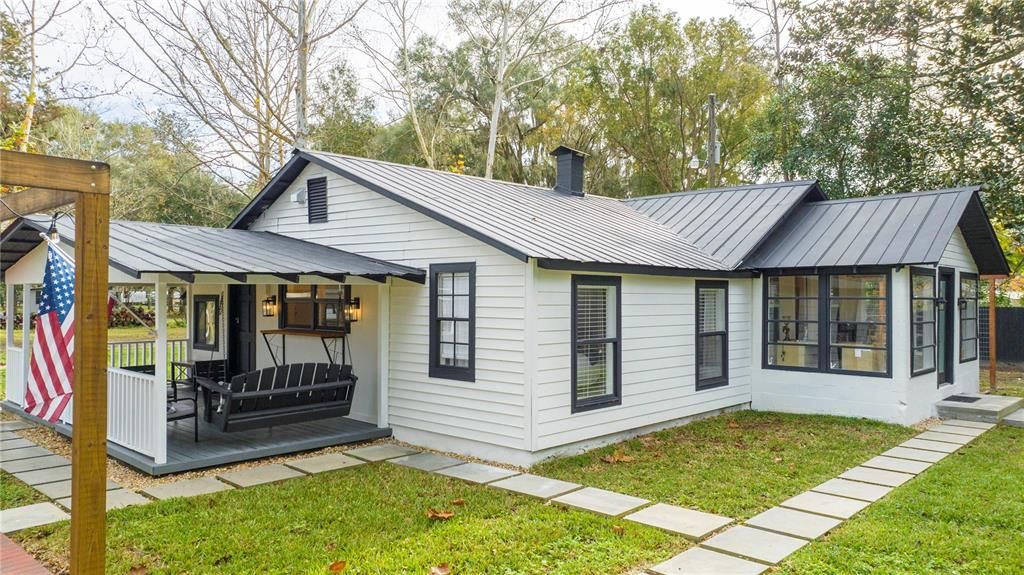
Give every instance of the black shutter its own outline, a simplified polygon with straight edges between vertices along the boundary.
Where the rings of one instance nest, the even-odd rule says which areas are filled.
[[[324,223],[328,221],[327,216],[327,178],[316,178],[307,180],[307,197],[308,219],[308,223]]]

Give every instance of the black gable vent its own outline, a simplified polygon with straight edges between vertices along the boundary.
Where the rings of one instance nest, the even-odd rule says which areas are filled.
[[[307,197],[308,223],[324,223],[328,221],[327,216],[327,179],[322,177],[307,180],[306,186],[307,192]]]
[[[560,146],[554,150],[550,154],[556,158],[556,184],[554,190],[578,196],[584,196],[584,165],[586,154],[566,146]]]

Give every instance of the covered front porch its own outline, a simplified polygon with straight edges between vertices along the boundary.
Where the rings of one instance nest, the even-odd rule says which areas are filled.
[[[147,292],[152,311],[150,338],[108,344],[108,455],[151,475],[161,475],[389,436],[387,401],[388,300],[392,281],[422,282],[425,272],[270,233],[131,222],[111,222],[110,277],[113,294]],[[247,386],[245,391],[269,390],[267,377],[243,375],[274,367],[306,366],[305,385],[313,366],[343,366],[358,378],[346,401],[344,416],[298,415],[250,428],[226,426],[222,399],[212,401],[209,414],[204,408],[202,388],[181,375],[187,369],[230,387]],[[4,231],[0,241],[8,302],[7,319],[8,382],[4,409],[23,414],[33,331],[31,321],[24,321],[15,334],[16,315],[30,318],[36,307],[36,294],[43,277],[47,246],[39,234],[48,225],[23,218]],[[52,427],[61,434],[70,435],[74,400]],[[174,310],[179,308],[185,336],[170,337],[168,327]],[[74,235],[70,222],[58,224],[64,248]],[[275,397],[269,396],[259,405],[270,408]],[[248,383],[229,383],[241,373]],[[264,407],[236,402],[250,410]],[[205,372],[211,364],[219,370]]]

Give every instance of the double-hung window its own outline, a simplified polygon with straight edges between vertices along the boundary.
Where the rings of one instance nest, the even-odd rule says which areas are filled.
[[[571,334],[573,349],[571,370],[572,386],[572,411],[576,412],[621,404],[621,278],[610,276],[593,276],[573,275],[572,280]]]
[[[728,329],[727,300],[728,282],[720,281],[696,281],[696,292],[697,323],[696,328],[696,389],[701,390],[726,385],[728,381],[727,370]]]
[[[764,281],[765,289],[764,364],[767,368],[875,375],[890,374],[889,339],[890,324],[889,309],[889,272],[865,273],[827,273],[767,276]]]
[[[475,381],[475,263],[434,264],[430,266],[430,358],[429,376],[464,381]]]
[[[911,347],[912,375],[919,375],[935,371],[936,349],[936,274],[934,269],[926,269],[914,268],[911,272]]]
[[[978,359],[978,278],[976,274],[960,272],[960,293],[958,303],[960,314],[960,363]]]

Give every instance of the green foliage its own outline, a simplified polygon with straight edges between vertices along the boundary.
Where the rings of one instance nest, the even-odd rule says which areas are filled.
[[[379,128],[373,117],[374,107],[372,99],[360,94],[358,80],[349,66],[343,62],[332,68],[325,79],[320,82],[318,90],[323,96],[314,104],[313,113],[321,119],[312,129],[311,138],[315,149],[330,152],[363,157],[371,157],[378,154],[373,144],[374,137]]]
[[[46,497],[23,482],[17,479],[12,475],[4,471],[0,470],[0,509],[9,509],[46,501]],[[0,397],[3,397],[3,390],[0,386]]]
[[[0,149],[15,149],[24,138],[23,120],[25,116],[26,106],[33,96],[29,93],[30,73],[29,45],[18,26],[11,19],[7,12],[0,13]],[[43,82],[38,86],[34,97],[35,101],[34,123],[36,127],[44,126],[56,119],[62,114],[63,109],[57,102],[49,85]],[[36,137],[29,140],[29,151],[36,151]]]

